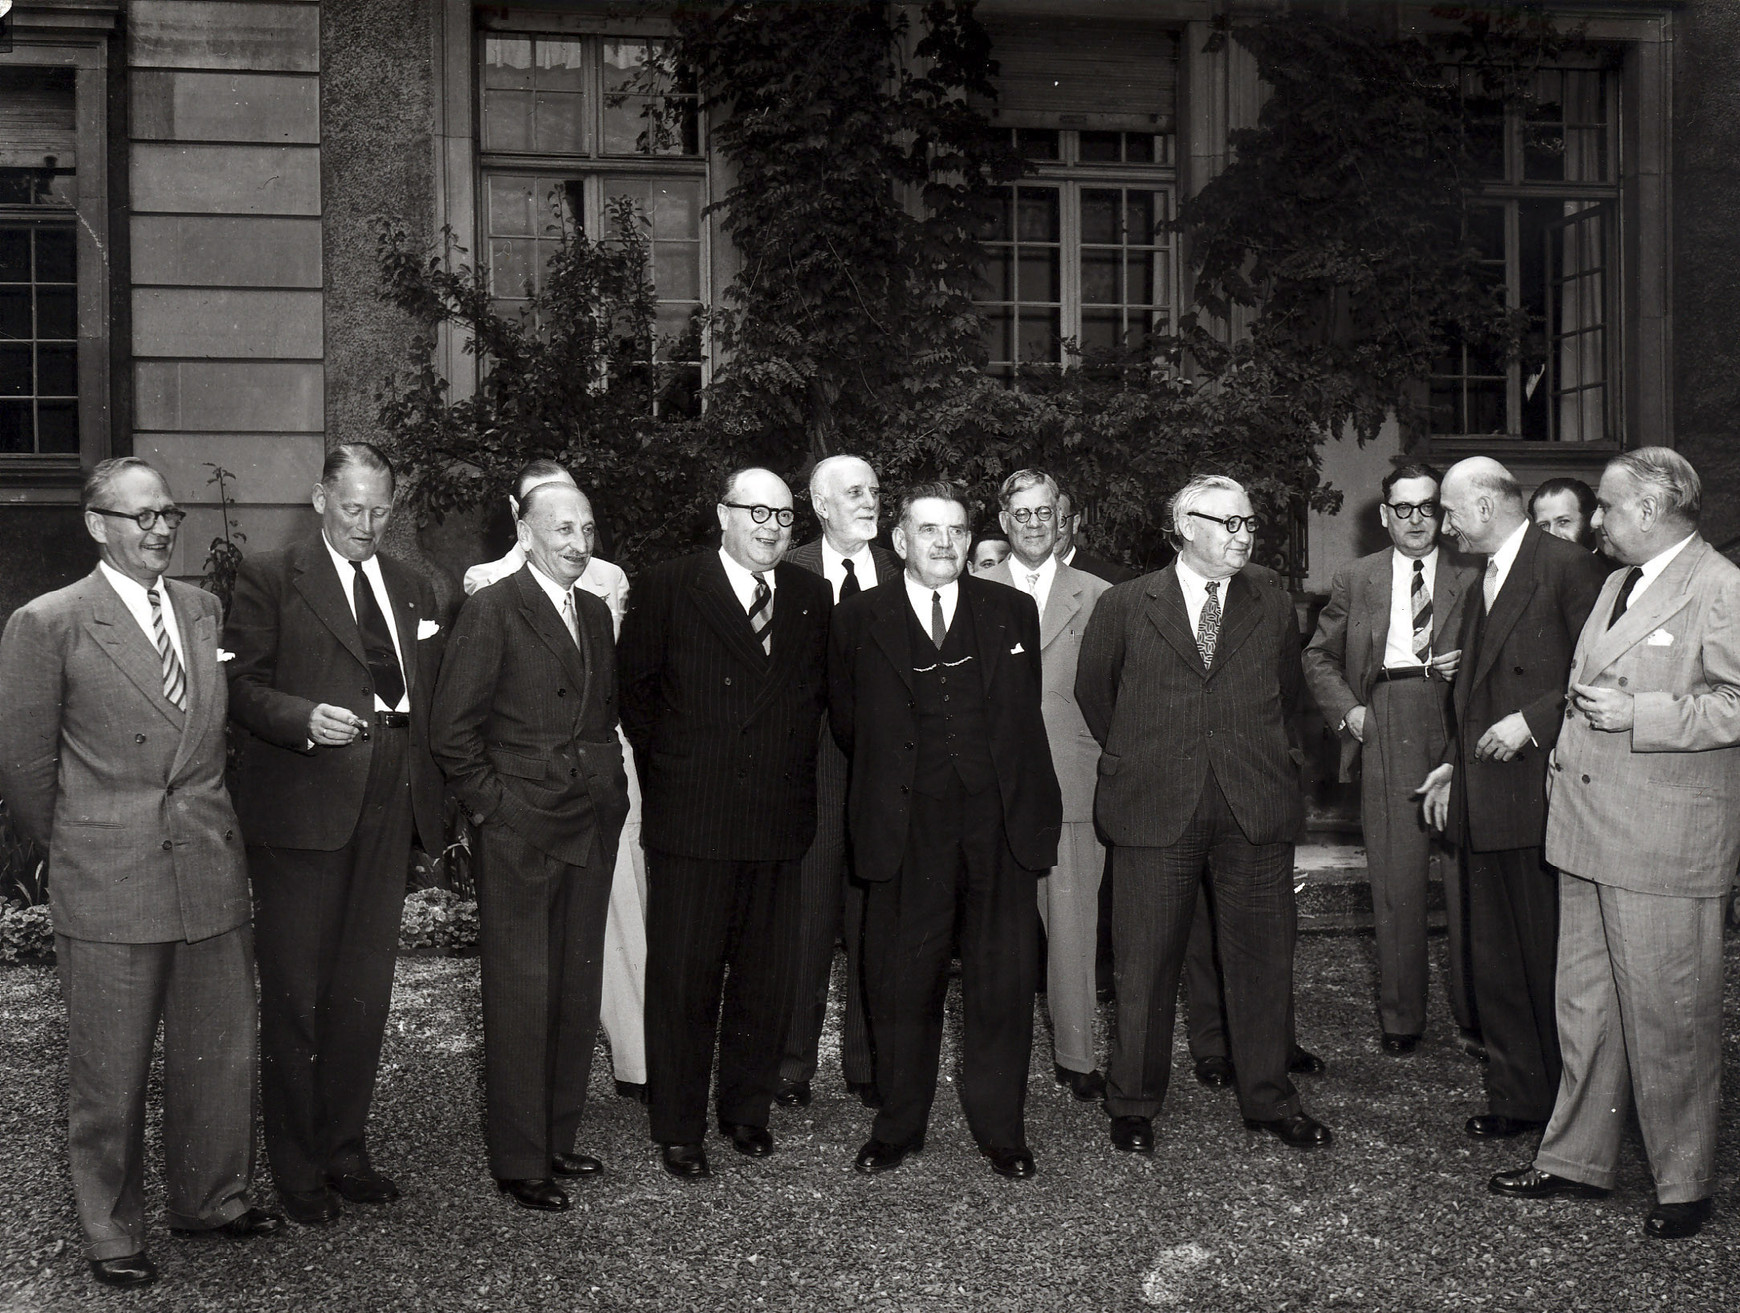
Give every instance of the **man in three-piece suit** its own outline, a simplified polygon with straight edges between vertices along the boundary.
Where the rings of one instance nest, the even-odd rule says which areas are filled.
[[[746,469],[727,478],[718,502],[722,546],[649,570],[624,620],[619,651],[622,719],[641,777],[649,890],[646,1024],[651,1128],[668,1172],[688,1180],[710,1174],[704,1144],[715,1032],[719,1033],[718,1124],[739,1152],[758,1158],[773,1151],[767,1123],[792,1005],[799,952],[800,864],[815,835],[816,727],[825,705],[829,591],[825,580],[784,560],[794,511],[788,485],[766,469]]]
[[[603,1171],[596,1158],[575,1152],[599,1015],[603,945],[618,840],[628,804],[621,747],[615,733],[617,709],[613,624],[606,603],[577,585],[590,559],[595,525],[589,500],[570,484],[557,482],[531,488],[520,502],[517,536],[528,562],[516,573],[469,598],[453,627],[434,698],[432,751],[460,801],[482,830],[478,885],[486,1086],[486,1135],[490,1168],[500,1190],[526,1208],[560,1212],[570,1201],[552,1177],[590,1178]]]
[[[366,1123],[388,1010],[413,830],[430,853],[442,850],[441,777],[429,750],[429,707],[440,657],[435,593],[424,579],[377,551],[392,508],[395,476],[384,455],[367,442],[333,446],[312,495],[320,532],[298,544],[250,557],[239,570],[227,631],[231,716],[245,730],[236,795],[253,886],[261,1000],[262,1109],[268,1158],[288,1215],[304,1225],[331,1222],[345,1202],[382,1204],[398,1197],[397,1186],[372,1166],[366,1149]]]
[[[1303,659],[1305,678],[1327,722],[1343,737],[1341,771],[1344,781],[1360,765],[1362,825],[1375,921],[1382,1049],[1390,1054],[1412,1053],[1425,1029],[1428,981],[1426,892],[1435,846],[1415,792],[1418,782],[1443,759],[1448,736],[1449,684],[1455,673],[1462,613],[1475,572],[1440,551],[1437,527],[1438,472],[1422,464],[1404,464],[1384,478],[1378,513],[1393,547],[1340,568]],[[1442,861],[1449,932],[1451,1010],[1465,1037],[1473,1037],[1476,1023],[1464,968],[1465,943],[1459,865]]]
[[[1108,1074],[1107,1106],[1115,1148],[1152,1153],[1152,1124],[1169,1082],[1178,985],[1200,885],[1207,879],[1224,986],[1228,1035],[1240,1107],[1247,1124],[1301,1148],[1331,1143],[1331,1132],[1304,1112],[1288,1074],[1294,947],[1293,848],[1304,819],[1297,748],[1289,740],[1288,719],[1303,694],[1299,634],[1293,603],[1269,572],[1247,565],[1257,524],[1244,489],[1230,478],[1203,475],[1185,484],[1168,507],[1180,551],[1174,566],[1113,588],[1100,598],[1079,654],[1076,695],[1085,720],[1101,747],[1095,815],[1114,848],[1118,876],[1113,926],[1119,1012]]]
[[[1038,882],[1038,909],[1047,937],[1047,1001],[1054,1032],[1054,1075],[1080,1100],[1093,1103],[1105,1094],[1105,1081],[1094,1056],[1095,968],[1100,883],[1106,855],[1093,825],[1093,802],[1099,750],[1076,705],[1075,680],[1080,643],[1099,597],[1111,586],[1106,580],[1063,563],[1055,558],[1060,492],[1051,476],[1039,470],[1020,470],[1005,478],[1000,490],[1000,521],[1011,543],[1012,555],[983,576],[1031,595],[1039,612],[1044,722],[1063,807],[1057,862]]]
[[[1598,557],[1580,546],[1542,533],[1528,522],[1521,490],[1504,466],[1482,456],[1461,461],[1447,472],[1440,489],[1442,530],[1463,550],[1487,557],[1477,595],[1472,585],[1458,646],[1462,653],[1452,689],[1453,725],[1444,760],[1421,784],[1428,816],[1462,852],[1469,906],[1469,935],[1476,1011],[1489,1057],[1486,1074],[1489,1110],[1466,1119],[1465,1131],[1476,1138],[1504,1138],[1540,1128],[1550,1115],[1561,1071],[1552,992],[1558,927],[1558,878],[1544,858],[1546,762],[1563,724],[1565,682],[1577,638],[1605,575]]]
[[[1546,858],[1559,873],[1558,1035],[1565,1064],[1549,1124],[1532,1164],[1491,1178],[1494,1192],[1520,1197],[1604,1193],[1614,1185],[1628,1105],[1635,1105],[1659,1200],[1643,1226],[1652,1238],[1675,1239],[1697,1234],[1710,1212],[1720,1097],[1724,895],[1740,857],[1740,572],[1697,534],[1701,484],[1690,464],[1670,449],[1646,446],[1610,461],[1601,481],[1595,522],[1605,554],[1629,568],[1610,575],[1580,634],[1571,668],[1569,700],[1550,766]]]
[[[1024,1109],[1037,969],[1037,879],[1056,862],[1061,806],[1043,716],[1039,617],[1030,597],[963,573],[970,539],[964,493],[952,483],[915,486],[903,496],[892,542],[906,566],[901,581],[845,601],[835,611],[829,671],[829,711],[835,733],[851,764],[847,822],[857,876],[866,882],[865,975],[882,1105],[854,1166],[861,1173],[885,1172],[922,1147],[936,1087],[951,944],[959,933],[963,1010],[961,1097],[974,1139],[998,1174],[1024,1180],[1037,1172],[1025,1135]]]
[[[85,485],[83,520],[101,555],[92,575],[16,610],[0,640],[0,789],[21,832],[47,849],[57,962],[67,1011],[69,1155],[77,1211],[94,1279],[119,1288],[150,1284],[157,1272],[143,1245],[144,1110],[155,1032],[163,1025],[163,1142],[170,1228],[179,1233],[247,1238],[277,1231],[283,1218],[250,1206],[254,1135],[252,1104],[257,1034],[246,872],[236,818],[224,784],[227,691],[219,667],[220,605],[212,595],[164,577],[183,515],[158,471],[130,456],[100,463]]]
[[[841,1054],[842,1075],[847,1087],[872,1107],[876,1100],[872,1047],[864,1005],[860,955],[864,897],[862,885],[850,878],[844,825],[848,766],[823,716],[820,727],[817,762],[817,834],[802,865],[801,953],[793,1011],[787,1033],[776,1100],[783,1106],[806,1107],[811,1099],[836,943],[843,940],[846,948],[846,986]],[[812,504],[823,531],[820,538],[792,549],[786,559],[827,579],[835,605],[860,592],[898,579],[902,567],[897,557],[873,543],[879,528],[880,488],[873,469],[859,457],[841,455],[817,462],[808,485]]]

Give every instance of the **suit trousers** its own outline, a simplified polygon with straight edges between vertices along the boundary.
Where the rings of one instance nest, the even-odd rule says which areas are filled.
[[[865,911],[865,968],[872,1032],[876,1038],[876,1079],[884,1102],[873,1123],[872,1136],[890,1144],[922,1143],[935,1096],[952,944],[959,935],[963,1026],[959,1090],[971,1133],[980,1148],[1025,1148],[1024,1111],[1037,981],[1037,874],[1019,866],[1008,846],[999,791],[994,787],[970,795],[955,777],[945,798],[913,793],[901,868],[894,879],[869,883]]]
[[[1486,1085],[1491,1112],[1525,1120],[1546,1121],[1551,1115],[1560,1079],[1561,1061],[1554,1001],[1554,981],[1559,923],[1559,892],[1556,871],[1545,862],[1542,848],[1465,852],[1476,1007],[1488,1053]]]
[[[413,824],[406,752],[408,730],[377,727],[358,823],[346,847],[329,851],[249,846],[248,855],[255,905],[255,935],[261,987],[262,1108],[266,1150],[279,1189],[302,1193],[319,1188],[329,1176],[366,1165],[366,1124],[390,1002]]]
[[[1564,1063],[1557,1101],[1534,1164],[1541,1170],[1606,1189],[1614,1186],[1628,1103],[1634,1101],[1660,1203],[1683,1203],[1705,1198],[1714,1192],[1722,1048],[1723,898],[1668,897],[1597,884],[1562,871],[1556,1010]]]
[[[799,861],[733,861],[696,858],[647,849],[648,885],[646,1028],[651,1137],[662,1144],[699,1144],[707,1132],[707,1095],[717,1034],[719,1065],[716,1106],[719,1120],[765,1128],[775,1090],[797,968],[800,901]]]
[[[1047,1002],[1052,1024],[1055,1063],[1069,1071],[1090,1072],[1096,1068],[1094,1033],[1096,1007],[1095,972],[1100,883],[1106,854],[1092,821],[1062,823],[1057,864],[1038,881],[1038,911],[1047,936]]]
[[[793,1011],[779,1073],[783,1081],[810,1081],[818,1071],[820,1038],[825,1022],[827,998],[837,942],[844,941],[846,960],[841,1066],[844,1081],[870,1084],[874,1079],[871,1043],[864,1003],[861,955],[865,890],[850,877],[846,846],[845,811],[849,764],[824,723],[817,757],[817,833],[801,867],[802,939]]]
[[[1299,1112],[1299,1099],[1287,1073],[1296,924],[1292,881],[1293,843],[1256,844],[1245,839],[1211,770],[1193,816],[1178,841],[1163,847],[1118,847],[1113,931],[1117,976],[1118,1015],[1108,1072],[1107,1111],[1113,1116],[1155,1116],[1163,1101],[1169,1082],[1179,984],[1201,884],[1209,879],[1215,941],[1222,970],[1228,1039],[1242,1116],[1259,1120],[1275,1120]]]
[[[1222,967],[1216,944],[1215,922],[1209,881],[1205,878],[1199,885],[1187,947],[1183,975],[1186,1004],[1189,1053],[1194,1060],[1215,1057],[1229,1059]],[[1295,999],[1289,995],[1285,1042],[1290,1057],[1296,1045]]]
[[[641,845],[641,797],[632,753],[624,742],[630,810],[621,833],[613,875],[605,934],[600,1022],[609,1038],[615,1080],[642,1086],[647,1080],[645,1026],[647,881],[645,855]]]
[[[196,942],[102,943],[55,936],[57,967],[67,1011],[69,1155],[77,1214],[85,1237],[85,1257],[96,1260],[127,1256],[144,1250],[143,1184],[146,1089],[159,1018],[163,1027],[163,1146],[169,1219],[176,1227],[207,1230],[245,1212],[253,1166],[253,1103],[257,1042],[251,930],[245,926]]]

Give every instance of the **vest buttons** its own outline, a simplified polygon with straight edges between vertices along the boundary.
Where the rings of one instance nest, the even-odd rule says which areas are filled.
[[[729,675],[724,678],[724,683],[727,687],[732,685],[732,679]]]
[[[164,851],[171,851],[173,848],[173,843],[171,839],[166,839],[162,842],[161,846]]]
[[[570,779],[578,778],[580,773],[577,767],[571,767],[568,773]]]

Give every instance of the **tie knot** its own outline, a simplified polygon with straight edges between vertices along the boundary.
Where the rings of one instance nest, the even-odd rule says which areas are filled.
[[[1496,576],[1498,569],[1496,558],[1489,558],[1485,572],[1488,577]]]
[[[1211,598],[1217,595],[1220,580],[1210,580],[1206,582],[1207,593]]]
[[[148,599],[154,606],[160,603],[160,592],[155,588],[150,588],[146,590]]]
[[[850,558],[842,558],[842,566],[844,570],[848,575],[855,574],[855,566],[854,561]]]
[[[1423,560],[1419,559],[1415,559],[1412,566],[1413,573],[1417,575],[1423,574]]]

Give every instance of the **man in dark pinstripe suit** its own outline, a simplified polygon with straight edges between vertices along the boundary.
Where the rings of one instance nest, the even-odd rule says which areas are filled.
[[[1288,1073],[1295,919],[1292,880],[1294,842],[1305,818],[1295,749],[1286,726],[1303,693],[1300,637],[1293,604],[1271,572],[1247,565],[1256,526],[1247,493],[1231,478],[1193,478],[1172,500],[1169,517],[1181,549],[1173,566],[1115,587],[1101,597],[1083,640],[1076,682],[1077,703],[1101,750],[1095,816],[1117,851],[1113,925],[1119,1016],[1107,1078],[1113,1145],[1128,1152],[1153,1152],[1152,1120],[1169,1081],[1178,986],[1199,887],[1207,879],[1223,973],[1227,1024],[1241,1112],[1251,1129],[1265,1129],[1296,1148],[1329,1144],[1330,1131],[1303,1112]]]
[[[689,1180],[710,1174],[704,1143],[715,1031],[719,1032],[718,1125],[740,1153],[761,1158],[773,1150],[767,1125],[795,986],[799,942],[800,864],[815,834],[817,724],[823,711],[830,594],[825,580],[783,560],[791,537],[792,497],[787,484],[766,469],[748,469],[728,477],[717,505],[722,546],[650,570],[633,597],[621,631],[622,720],[641,778],[648,889],[646,1024],[651,1131],[670,1173]]]
[[[570,484],[550,483],[529,490],[519,508],[518,539],[528,563],[466,601],[454,628],[434,697],[432,749],[453,790],[481,828],[479,903],[486,1079],[486,1132],[490,1169],[502,1191],[526,1208],[559,1212],[570,1204],[552,1176],[592,1178],[603,1170],[595,1158],[574,1152],[599,1016],[605,928],[617,845],[628,807],[621,746],[614,733],[617,711],[613,625],[605,603],[576,584],[590,561],[595,523],[588,499]]]

